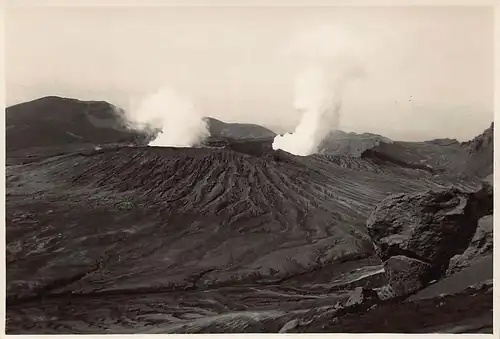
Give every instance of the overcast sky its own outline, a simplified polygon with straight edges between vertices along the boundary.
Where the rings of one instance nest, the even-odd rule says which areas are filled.
[[[345,89],[342,109],[341,130],[378,133],[400,140],[418,140],[442,137],[455,137],[462,140],[472,138],[486,128],[493,119],[493,11],[486,7],[352,7],[121,7],[39,7],[9,9],[6,13],[6,59],[7,101],[9,105],[49,95],[67,96],[84,100],[105,100],[127,109],[142,97],[166,85],[190,97],[202,114],[230,121],[259,123],[275,129],[293,129],[300,115],[293,108],[293,79],[297,72],[294,62],[283,51],[298,35],[318,27],[333,26],[348,33],[349,39],[340,44],[354,42],[358,49],[354,52],[363,65],[366,74]],[[331,36],[332,44],[338,43],[335,36]]]

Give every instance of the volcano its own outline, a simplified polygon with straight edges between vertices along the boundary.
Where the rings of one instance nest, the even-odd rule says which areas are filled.
[[[227,123],[206,117],[211,136],[201,145],[191,148],[147,147],[154,134],[129,130],[119,110],[109,103],[47,97],[6,109],[7,147],[6,189],[7,280],[7,329],[9,334],[74,333],[208,333],[231,332],[459,332],[492,330],[492,292],[487,282],[492,276],[491,257],[442,278],[446,286],[426,293],[427,298],[388,297],[372,308],[346,306],[357,288],[376,290],[381,300],[388,283],[384,267],[366,227],[367,218],[380,201],[393,194],[453,188],[466,192],[477,192],[493,172],[493,123],[483,134],[465,144],[454,140],[433,140],[425,142],[397,142],[378,135],[332,132],[323,142],[317,154],[303,157],[271,149],[275,133],[259,125]],[[481,287],[460,286],[460,274],[474,277],[471,283],[482,283]],[[446,284],[455,286],[447,296]]]

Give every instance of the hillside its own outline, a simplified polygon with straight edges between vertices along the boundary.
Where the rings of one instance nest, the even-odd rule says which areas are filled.
[[[32,147],[43,147],[90,143],[96,144],[109,143],[124,143],[136,141],[137,133],[127,130],[120,111],[109,103],[100,101],[84,101],[55,97],[45,97],[33,101],[12,106],[6,109],[7,151],[9,152]]]

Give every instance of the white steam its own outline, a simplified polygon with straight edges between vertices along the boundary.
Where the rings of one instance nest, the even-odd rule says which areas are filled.
[[[302,115],[299,123],[294,132],[275,137],[273,144],[273,149],[281,149],[297,155],[308,155],[316,152],[321,142],[330,132],[339,128],[341,107],[342,92],[348,80],[362,74],[362,70],[356,58],[357,50],[353,38],[332,27],[321,27],[301,34],[287,50],[287,54],[302,61],[300,69],[295,78],[294,106]]]
[[[154,140],[149,143],[150,146],[190,147],[200,142],[205,138],[209,136],[208,128],[202,116],[196,109],[191,101],[168,88],[162,88],[157,92],[148,96],[140,103],[138,107],[125,113],[126,117],[132,128],[143,131],[159,131]]]

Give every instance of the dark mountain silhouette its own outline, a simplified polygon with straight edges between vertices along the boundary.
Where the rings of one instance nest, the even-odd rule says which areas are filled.
[[[127,129],[121,110],[106,102],[100,101],[85,101],[56,97],[46,97],[6,108],[7,152],[34,147],[58,146],[72,144],[81,144],[126,143],[136,141],[137,133]]]
[[[92,103],[50,97],[7,108],[8,165],[6,170],[7,190],[6,230],[7,240],[7,328],[12,333],[139,333],[156,333],[319,331],[335,313],[349,325],[349,313],[364,308],[358,304],[342,307],[350,298],[353,289],[359,286],[376,290],[383,296],[387,279],[366,227],[366,219],[378,203],[392,193],[410,193],[453,186],[467,193],[481,189],[482,179],[492,169],[492,126],[481,136],[465,144],[440,140],[417,143],[392,141],[377,135],[336,132],[324,144],[320,154],[302,157],[271,149],[273,132],[257,125],[231,124],[207,118],[212,136],[199,148],[145,147],[148,137],[126,129],[117,110],[107,103]],[[449,324],[432,322],[432,326],[474,322],[478,313],[492,314],[486,297],[491,291],[483,289],[478,300],[469,290],[449,302],[473,306],[475,314],[448,315]],[[367,315],[367,328],[375,328],[369,317],[389,316],[401,300],[392,299],[383,308]],[[25,163],[11,159],[23,159],[40,146],[58,151]],[[417,326],[410,323],[418,314],[418,307],[408,306],[406,330],[417,332]],[[434,312],[435,306],[421,302],[426,312]],[[71,145],[109,145],[100,149]]]

